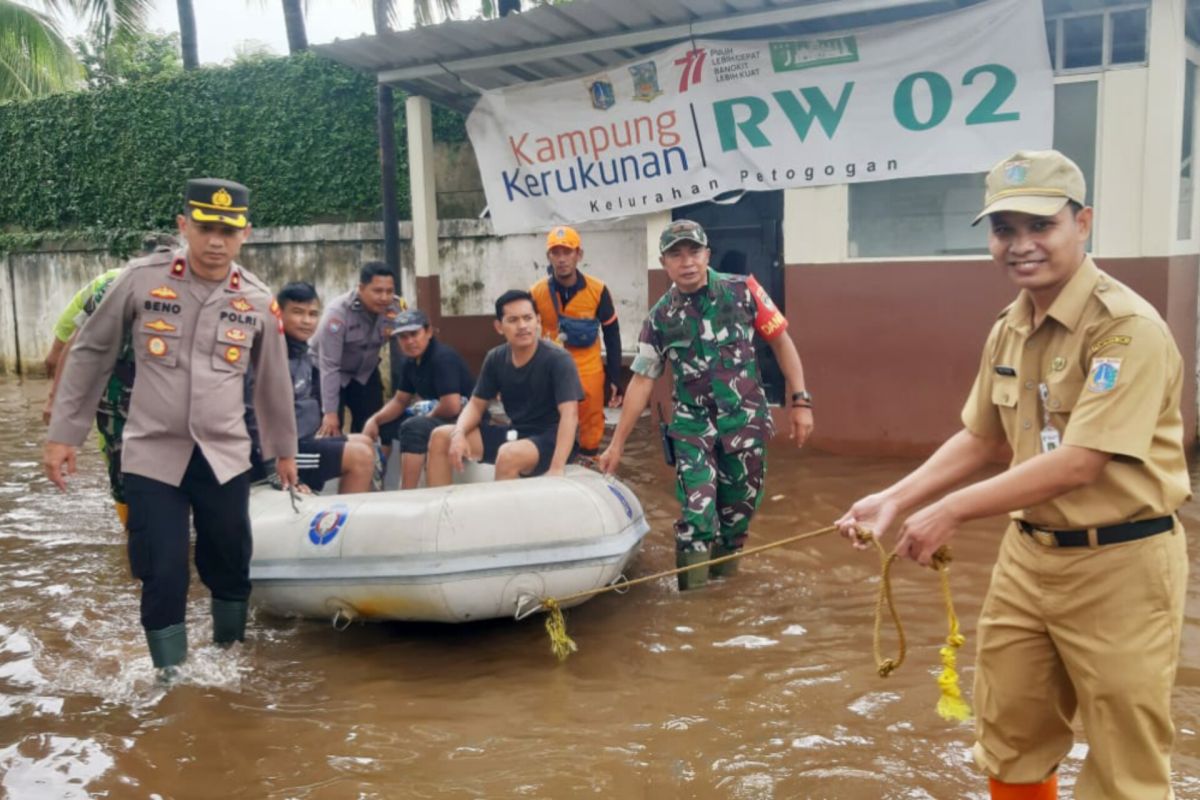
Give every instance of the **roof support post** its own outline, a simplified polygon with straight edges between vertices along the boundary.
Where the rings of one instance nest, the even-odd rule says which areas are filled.
[[[438,223],[436,203],[436,185],[432,128],[432,107],[428,98],[409,95],[406,101],[407,133],[413,236],[414,263],[416,277],[423,278],[439,275],[440,271],[438,256]]]
[[[393,273],[397,294],[403,294],[401,281],[396,176],[396,157],[393,89],[389,86],[379,85],[377,89],[377,128],[381,173],[381,193],[384,251],[384,261]]]

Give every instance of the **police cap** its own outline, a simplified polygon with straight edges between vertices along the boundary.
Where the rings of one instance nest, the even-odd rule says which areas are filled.
[[[185,199],[186,215],[189,220],[201,223],[218,223],[241,230],[248,225],[249,188],[239,183],[221,179],[204,178],[188,180]]]

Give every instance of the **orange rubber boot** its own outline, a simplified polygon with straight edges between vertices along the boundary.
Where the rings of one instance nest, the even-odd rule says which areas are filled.
[[[1057,800],[1057,774],[1055,773],[1043,782],[1036,784],[1015,784],[1005,783],[994,778],[989,778],[990,797],[994,800]]]

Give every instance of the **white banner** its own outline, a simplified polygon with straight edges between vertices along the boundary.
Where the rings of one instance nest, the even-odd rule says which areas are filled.
[[[466,123],[478,160],[494,227],[499,234],[541,230],[552,226],[650,212],[702,201],[727,193],[983,171],[1016,149],[1040,149],[1052,146],[1053,88],[1041,3],[1024,0],[992,0],[961,11],[849,33],[757,41],[696,40],[577,80],[535,83],[483,94]]]

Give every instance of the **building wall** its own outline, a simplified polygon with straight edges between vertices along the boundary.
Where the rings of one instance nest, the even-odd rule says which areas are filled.
[[[412,270],[411,223],[401,223],[401,293],[440,320],[439,336],[479,356],[498,341],[491,325],[494,298],[509,288],[527,288],[545,273],[544,240],[541,235],[493,237],[488,223],[476,220],[447,220],[439,225],[439,253],[443,275],[418,279]],[[0,254],[0,373],[44,374],[42,363],[51,345],[53,323],[75,292],[95,276],[122,263],[92,243],[77,242],[45,247],[36,251]],[[382,225],[377,222],[253,230],[239,261],[274,289],[291,280],[310,280],[325,299],[354,289],[362,263],[383,258]],[[585,254],[583,270],[604,280],[610,287],[622,326],[623,349],[632,350],[646,312],[646,224],[638,220],[581,227]]]
[[[988,260],[790,265],[785,272],[791,333],[804,363],[808,387],[816,399],[816,430],[812,443],[819,449],[846,454],[912,456],[927,454],[961,426],[959,415],[979,365],[982,347],[996,316],[1017,294],[1010,283]],[[1184,359],[1185,376],[1196,376],[1196,277],[1200,259],[1196,256],[1116,259],[1098,258],[1099,266],[1140,293],[1158,309],[1172,329]],[[1185,378],[1182,405],[1185,411],[1186,442],[1196,440],[1196,381]]]

